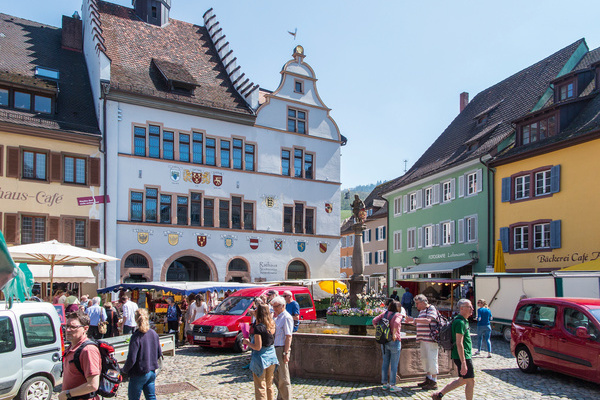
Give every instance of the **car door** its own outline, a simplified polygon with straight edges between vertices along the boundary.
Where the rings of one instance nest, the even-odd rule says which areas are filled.
[[[565,306],[562,313],[561,334],[558,338],[557,345],[557,356],[561,361],[560,367],[562,372],[588,380],[597,381],[600,368],[600,329],[585,309],[574,306]],[[581,338],[576,335],[576,329],[581,326],[586,328],[590,337],[588,338]]]
[[[26,378],[40,372],[50,373],[60,360],[61,356],[61,351],[60,336],[57,335],[58,330],[52,318],[49,314],[42,312],[37,313],[29,313],[21,315],[18,322],[20,326],[22,334],[22,360],[23,376]]]
[[[17,322],[12,312],[9,311],[5,312],[0,312],[0,358],[3,360],[0,363],[0,399],[13,398],[16,394],[22,383],[21,353],[21,347],[18,340]]]
[[[557,361],[555,355],[557,346],[556,340],[558,328],[556,322],[558,307],[554,305],[544,304],[537,304],[534,309],[532,314],[530,334],[529,340],[532,347],[533,356],[535,363],[541,366],[545,366],[554,367]]]

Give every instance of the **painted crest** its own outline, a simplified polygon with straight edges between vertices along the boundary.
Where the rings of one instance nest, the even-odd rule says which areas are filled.
[[[181,173],[179,168],[173,167],[172,169],[171,167],[170,174],[171,179],[173,182],[177,182],[179,181],[181,177]]]
[[[144,244],[148,243],[149,239],[149,233],[147,232],[138,232],[137,235],[137,239],[140,244]]]
[[[367,213],[366,209],[362,208],[361,210],[360,208],[358,215],[360,223],[366,221],[367,215]]]
[[[325,209],[326,213],[331,213],[333,211],[332,204],[330,203],[325,203]]]
[[[306,242],[304,241],[298,241],[297,244],[297,248],[299,252],[304,252],[306,248]]]
[[[206,246],[207,242],[207,236],[205,235],[197,235],[197,244],[199,247],[203,247]]]
[[[274,249],[278,251],[281,251],[283,246],[283,240],[274,240]]]
[[[223,181],[223,179],[222,175],[219,175],[213,174],[213,184],[218,187],[222,185]]]
[[[326,253],[327,251],[328,246],[327,243],[319,243],[319,249],[321,253]]]
[[[192,182],[195,184],[200,184],[202,181],[202,173],[200,172],[192,172],[191,175]]]
[[[230,248],[233,247],[234,243],[234,241],[232,237],[227,237],[224,239],[224,243],[226,248]]]
[[[250,246],[250,248],[254,250],[258,249],[259,245],[259,239],[257,238],[250,238],[249,242]]]
[[[177,245],[179,240],[179,234],[175,233],[169,233],[168,236],[168,243],[173,246]]]
[[[274,197],[270,196],[265,198],[265,203],[268,208],[271,208],[275,206],[275,201]]]

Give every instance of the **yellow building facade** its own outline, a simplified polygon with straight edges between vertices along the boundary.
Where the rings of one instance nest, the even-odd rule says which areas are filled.
[[[594,139],[496,166],[494,206],[495,218],[495,239],[503,241],[506,272],[545,272],[555,270],[600,258],[600,243],[598,239],[597,228],[600,222],[600,210],[598,206],[600,195],[599,177],[600,171],[600,139]],[[557,190],[543,189],[553,184],[558,186]],[[509,182],[511,195],[507,197],[506,188]],[[529,196],[525,196],[527,182],[529,186]],[[550,182],[551,178],[554,171],[554,182]]]

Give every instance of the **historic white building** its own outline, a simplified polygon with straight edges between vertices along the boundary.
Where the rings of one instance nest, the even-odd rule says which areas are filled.
[[[316,89],[316,75],[305,61],[302,46],[295,47],[293,58],[283,66],[281,85],[272,93],[252,84],[240,70],[211,9],[205,14],[203,27],[169,18],[170,1],[135,0],[133,9],[95,0],[83,0],[84,50],[101,129],[104,136],[103,148],[106,159],[102,186],[110,198],[104,218],[105,230],[103,250],[122,259],[106,266],[100,286],[115,284],[123,280],[248,281],[333,277],[339,275],[340,148],[345,142]]]

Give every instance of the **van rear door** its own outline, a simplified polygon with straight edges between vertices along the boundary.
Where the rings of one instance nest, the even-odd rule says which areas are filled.
[[[61,342],[59,330],[61,326],[55,326],[58,321],[58,317],[53,320],[52,316],[44,312],[37,313],[25,313],[20,316],[18,321],[22,334],[22,342],[23,374],[26,378],[40,371],[38,370],[48,371],[52,370],[54,365],[58,364],[61,358]]]
[[[21,347],[18,338],[17,322],[13,313],[9,311],[0,311],[0,356],[3,360],[0,364],[0,398],[13,398],[17,393],[22,383],[23,378],[21,365],[22,361],[21,356]]]

